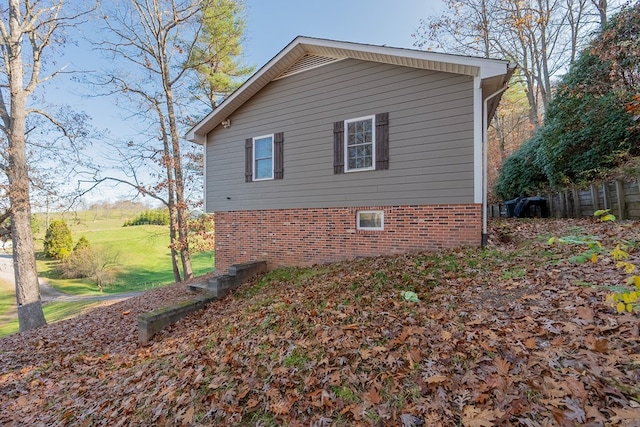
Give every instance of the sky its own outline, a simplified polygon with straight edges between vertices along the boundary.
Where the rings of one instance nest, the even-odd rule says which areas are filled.
[[[419,28],[420,20],[439,13],[442,9],[441,0],[322,0],[244,0],[246,19],[244,50],[245,65],[253,66],[258,70],[281,51],[297,36],[305,36],[413,49],[416,39],[411,35]],[[93,119],[93,125],[100,129],[108,129],[111,139],[128,140],[137,133],[136,123],[123,120],[125,113],[116,106],[112,98],[93,97],[91,87],[77,85],[68,80],[61,79],[53,85],[55,96],[61,102],[88,113]],[[79,43],[72,53],[63,56],[68,61],[69,70],[99,70],[101,59],[98,51],[89,51],[89,43]],[[114,201],[130,191],[125,188],[104,186],[86,198],[90,202],[106,200]]]
[[[259,67],[265,64],[297,36],[304,36],[404,48],[414,48],[415,39],[411,36],[419,26],[420,20],[436,14],[442,9],[441,0],[321,0],[245,0],[245,7],[247,15],[245,52],[248,63]]]

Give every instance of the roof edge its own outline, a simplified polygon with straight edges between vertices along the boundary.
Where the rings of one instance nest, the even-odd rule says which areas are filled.
[[[281,73],[276,68],[287,60],[296,60],[302,55],[315,52],[321,49],[327,49],[331,50],[341,57],[361,57],[365,55],[374,55],[378,58],[392,58],[419,62],[423,64],[451,64],[462,67],[465,73],[471,75],[478,75],[483,79],[503,75],[509,75],[509,61],[409,49],[367,44],[301,36],[297,36],[220,104],[187,132],[186,138],[190,141],[203,145],[206,141],[206,134],[217,127],[250,98]],[[273,73],[277,75],[268,76]]]

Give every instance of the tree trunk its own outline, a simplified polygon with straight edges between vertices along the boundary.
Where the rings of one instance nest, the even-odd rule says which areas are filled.
[[[168,139],[165,118],[160,105],[156,102],[154,106],[158,115],[160,125],[163,144],[163,158],[162,162],[167,176],[168,205],[170,221],[169,230],[170,228],[170,247],[172,267],[175,283],[182,282],[182,279],[178,263],[177,242],[177,216],[175,198],[175,181],[173,175],[173,161],[171,153],[171,148]]]
[[[13,0],[10,3],[10,17],[9,76],[11,115],[8,136],[8,162],[7,175],[9,182],[9,199],[11,207],[13,256],[15,275],[16,297],[18,308],[19,330],[24,331],[46,325],[41,303],[31,224],[31,208],[29,194],[29,183],[25,136],[26,122],[26,102],[27,94],[23,86],[22,35],[18,17],[20,9],[19,1]]]
[[[19,328],[20,332],[46,325],[41,303],[33,239],[31,228],[31,210],[29,196],[29,185],[24,138],[12,132],[10,140],[10,159],[8,174],[10,186],[9,195],[11,207],[13,254],[16,290],[16,297],[18,309]],[[24,121],[19,118],[20,114],[14,114],[12,131],[16,131],[16,124],[18,128]],[[11,111],[17,113],[16,109]]]
[[[40,327],[46,324],[42,308],[34,252],[33,237],[31,231],[30,217],[31,217],[29,206],[18,207],[14,199],[12,203],[13,208],[12,221],[13,255],[16,289],[16,297],[18,308],[19,330],[24,331]]]
[[[184,180],[182,168],[182,162],[180,146],[180,142],[175,114],[172,87],[165,84],[166,99],[169,123],[169,128],[171,133],[171,137],[173,158],[173,166],[175,181],[176,204],[179,246],[183,270],[183,278],[187,280],[193,277],[193,272],[190,257],[190,252],[188,242],[188,223],[187,204],[184,195]],[[168,78],[168,69],[166,69],[167,75]]]
[[[599,15],[600,24],[600,28],[602,31],[606,27],[607,21],[607,1],[605,0],[592,0],[593,5],[595,6],[597,10]]]

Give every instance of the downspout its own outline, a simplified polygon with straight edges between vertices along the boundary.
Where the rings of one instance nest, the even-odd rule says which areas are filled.
[[[483,126],[482,149],[482,226],[481,247],[486,247],[488,242],[487,225],[487,218],[488,214],[487,212],[488,204],[487,200],[488,194],[488,112],[487,104],[489,100],[499,95],[509,88],[508,83],[505,83],[503,87],[497,91],[485,98],[483,102]]]

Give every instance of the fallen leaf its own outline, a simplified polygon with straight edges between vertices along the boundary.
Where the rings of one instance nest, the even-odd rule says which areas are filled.
[[[491,427],[495,425],[494,421],[495,419],[493,410],[487,409],[479,409],[473,406],[465,406],[462,420],[462,424],[466,427]]]

